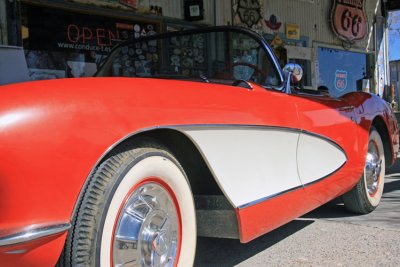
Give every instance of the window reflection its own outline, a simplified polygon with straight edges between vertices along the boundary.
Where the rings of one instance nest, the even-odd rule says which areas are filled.
[[[202,77],[214,82],[220,82],[230,84],[236,80],[241,80],[253,82],[266,86],[279,86],[281,82],[279,74],[270,57],[266,52],[264,47],[251,36],[244,33],[222,31],[191,34],[191,33],[169,36],[153,40],[136,40],[120,47],[112,54],[110,59],[99,75],[104,76],[151,77],[190,79],[198,79]],[[137,48],[148,51],[145,56],[137,52]]]
[[[338,97],[347,93],[355,91],[362,91],[371,90],[371,71],[368,62],[368,55],[363,53],[353,52],[320,47],[318,50],[319,72],[318,88],[327,88],[331,96]]]

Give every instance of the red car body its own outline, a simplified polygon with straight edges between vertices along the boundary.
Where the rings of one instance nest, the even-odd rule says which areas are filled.
[[[305,213],[350,190],[357,182],[363,171],[368,147],[368,135],[373,125],[383,136],[388,166],[394,162],[399,148],[397,123],[388,105],[375,95],[364,93],[351,93],[337,99],[327,97],[294,93],[290,94],[265,88],[253,83],[251,90],[233,86],[197,82],[139,78],[82,78],[22,83],[0,87],[0,110],[0,239],[12,236],[30,229],[42,228],[54,224],[67,225],[71,222],[80,195],[90,174],[101,160],[108,156],[118,144],[135,136],[166,130],[180,135],[179,127],[186,126],[206,125],[210,126],[235,125],[287,128],[320,135],[341,147],[347,156],[347,161],[340,169],[329,176],[287,193],[247,206],[235,207],[241,242],[247,242]],[[29,241],[0,246],[0,262],[2,266],[49,266],[55,264],[61,253],[67,234],[66,230],[55,234]],[[259,214],[270,214],[266,218]]]

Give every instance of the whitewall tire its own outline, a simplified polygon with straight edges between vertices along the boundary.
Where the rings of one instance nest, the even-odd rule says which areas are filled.
[[[343,200],[346,208],[351,211],[362,214],[366,214],[372,212],[380,203],[383,193],[385,174],[385,158],[383,142],[379,134],[375,128],[372,128],[369,136],[368,151],[366,157],[366,162],[364,167],[364,171],[359,181],[353,189],[347,193],[343,195]]]
[[[73,231],[73,237],[66,241],[71,243],[70,262],[72,266],[82,265],[97,266],[117,266],[129,263],[133,266],[192,266],[195,257],[196,237],[196,225],[194,201],[186,175],[176,159],[166,149],[162,149],[153,147],[137,148],[111,157],[102,163],[92,177],[84,196]]]

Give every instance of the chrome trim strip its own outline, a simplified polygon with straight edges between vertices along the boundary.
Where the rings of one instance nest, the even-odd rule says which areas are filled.
[[[260,203],[280,196],[290,192],[293,191],[303,188],[305,188],[301,185],[278,193],[253,201],[246,204],[241,205],[237,207],[239,210],[245,208],[255,205]]]
[[[347,158],[346,161],[339,167],[334,171],[327,175],[321,178],[316,180],[303,185],[305,187],[303,188],[310,186],[319,182],[329,177],[337,172],[347,163]]]
[[[319,179],[303,185],[301,186],[296,187],[277,193],[251,202],[237,207],[239,209],[241,209],[249,207],[260,203],[280,196],[293,191],[297,190],[301,188],[305,189],[305,188],[322,181],[328,178],[332,175],[334,174],[342,168],[347,162],[346,160],[338,169],[337,169],[329,174]]]
[[[65,224],[61,224],[46,226],[44,227],[30,226],[31,229],[25,231],[10,235],[2,237],[0,237],[0,247],[3,246],[15,245],[16,244],[23,243],[38,239],[40,238],[57,234],[67,231],[71,226],[71,224],[69,223],[63,223]]]
[[[16,250],[6,251],[3,253],[8,254],[23,254],[27,252],[29,250],[25,249],[19,249],[21,250]]]
[[[235,124],[195,124],[193,125],[185,125],[171,126],[167,126],[157,129],[171,129],[187,131],[190,130],[211,130],[220,129],[231,130],[229,129],[235,130],[242,129],[249,130],[253,129],[262,130],[269,130],[284,131],[288,132],[301,133],[301,129],[287,127],[281,126],[271,126],[257,125]]]

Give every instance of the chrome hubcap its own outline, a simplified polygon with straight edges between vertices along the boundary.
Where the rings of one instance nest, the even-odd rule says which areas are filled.
[[[114,234],[113,247],[113,260],[114,266],[173,266],[176,259],[178,247],[178,235],[179,229],[177,211],[173,200],[168,192],[160,185],[156,183],[148,183],[141,186],[133,192],[120,212]]]
[[[381,173],[382,161],[379,156],[379,153],[378,148],[375,142],[371,141],[369,144],[367,158],[365,166],[365,172],[367,188],[369,195],[373,195],[377,192],[379,183],[380,173]]]

